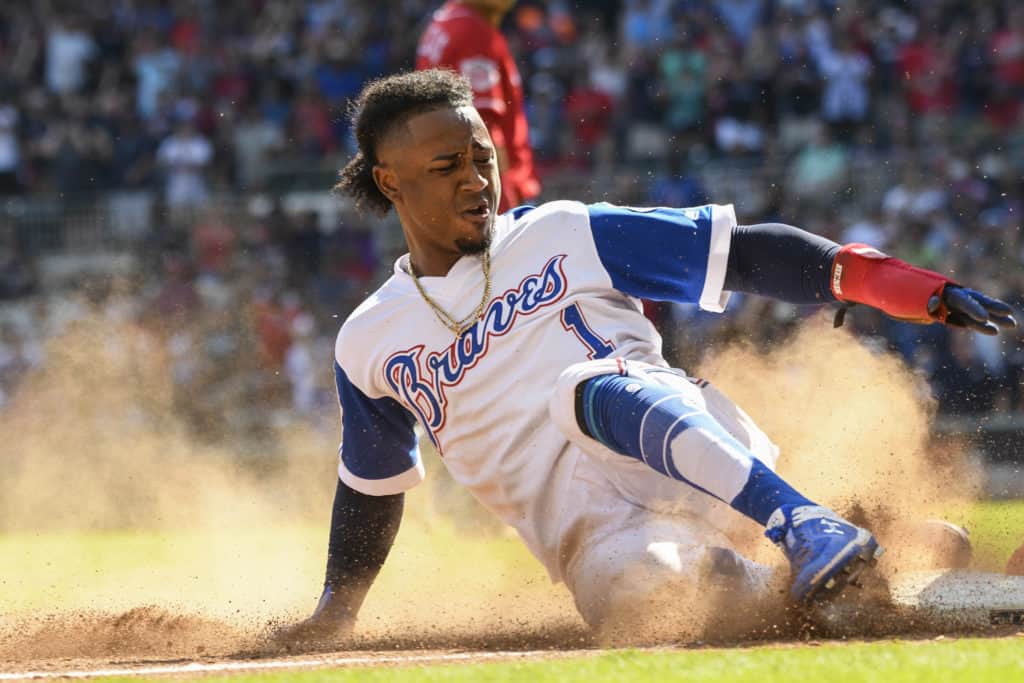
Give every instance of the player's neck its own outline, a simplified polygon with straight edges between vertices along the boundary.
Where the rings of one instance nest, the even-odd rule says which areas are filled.
[[[462,255],[459,251],[439,249],[429,242],[425,243],[416,239],[410,239],[410,235],[406,232],[406,242],[409,253],[407,267],[411,263],[412,269],[416,276],[439,277],[445,277]]]
[[[481,5],[479,5],[471,0],[455,0],[460,4],[465,6],[481,16],[486,21],[495,27],[499,27],[506,11],[491,8]]]
[[[409,261],[413,267],[413,271],[410,274],[414,272],[416,276],[437,277],[442,277],[446,276],[453,266],[461,257],[461,255],[450,255],[446,254],[442,255],[429,255],[422,252],[415,252],[410,249]]]

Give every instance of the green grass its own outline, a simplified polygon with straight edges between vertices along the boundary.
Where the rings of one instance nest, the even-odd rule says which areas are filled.
[[[975,566],[1001,572],[1010,554],[1024,542],[1024,501],[1002,501],[1000,502],[988,502],[975,505],[961,521],[969,530],[974,548]]]
[[[600,682],[658,683],[674,681],[705,682],[797,683],[803,681],[873,681],[896,683],[951,681],[1003,682],[1024,680],[1024,638],[1006,638],[994,640],[972,639],[937,641],[902,641],[846,644],[842,643],[759,647],[727,650],[645,651],[625,650],[558,660],[398,668],[366,669],[357,668],[204,678],[208,682],[253,683],[389,682],[393,683],[432,682],[583,683]]]
[[[190,530],[155,530],[20,532],[0,534],[0,622],[18,615],[81,610],[119,613],[146,604],[178,612],[193,613],[247,625],[273,618],[302,617],[314,608],[323,579],[328,517],[321,521],[289,524],[211,525]],[[543,601],[555,595],[566,601],[566,591],[553,589],[542,568],[519,540],[505,533],[487,534],[455,526],[448,518],[431,513],[429,499],[421,491],[410,494],[409,512],[392,552],[363,609],[368,623],[381,620],[404,622],[412,629],[425,624],[433,627],[442,613],[454,619],[480,611],[480,605],[498,595],[502,607],[527,620],[531,616],[528,597]]]
[[[287,573],[304,575],[306,592],[314,591],[318,580],[312,558],[323,554],[323,537],[310,525],[279,526],[271,535],[262,529],[167,531],[136,530],[75,532],[19,533],[0,536],[0,602],[8,612],[103,609],[117,611],[148,604],[172,605],[187,609],[209,605],[212,615],[225,616],[246,600],[265,600],[271,608],[284,608],[297,599],[295,594],[302,584],[294,580],[287,589],[282,589],[281,579]]]

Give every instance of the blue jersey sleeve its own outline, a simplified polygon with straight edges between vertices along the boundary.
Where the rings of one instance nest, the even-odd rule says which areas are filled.
[[[588,206],[590,225],[598,256],[616,289],[629,295],[653,300],[697,303],[706,310],[721,312],[729,297],[723,290],[732,229],[737,223],[731,205],[709,205],[691,208],[632,208],[600,203]]]
[[[396,401],[388,397],[370,398],[351,382],[340,365],[335,361],[335,378],[342,411],[342,442],[339,455],[339,475],[342,481],[350,487],[366,495],[390,495],[410,489],[424,479],[424,471],[417,448],[413,416]]]

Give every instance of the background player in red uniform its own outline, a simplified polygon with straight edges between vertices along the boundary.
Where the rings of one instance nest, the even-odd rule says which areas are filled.
[[[499,210],[503,212],[537,196],[540,191],[540,183],[535,173],[524,108],[521,78],[505,39],[498,29],[503,16],[515,5],[515,0],[449,0],[433,16],[418,45],[416,60],[416,69],[448,67],[462,74],[470,82],[474,95],[474,105],[484,120],[496,149],[502,184],[502,193]]]

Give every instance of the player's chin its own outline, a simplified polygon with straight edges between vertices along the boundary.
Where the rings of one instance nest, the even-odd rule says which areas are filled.
[[[466,254],[475,254],[483,252],[490,243],[491,230],[493,223],[493,214],[479,215],[467,213],[462,214],[462,222],[466,227],[461,236],[456,239],[455,243],[461,253]]]
[[[484,236],[472,239],[463,237],[455,240],[455,246],[462,255],[476,255],[481,254],[489,247],[490,241],[489,234]]]

